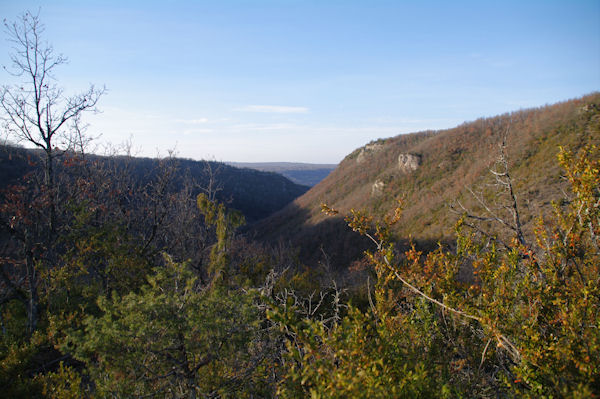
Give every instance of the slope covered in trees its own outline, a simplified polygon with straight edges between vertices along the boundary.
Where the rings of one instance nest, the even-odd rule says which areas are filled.
[[[294,183],[279,174],[233,167],[222,163],[211,161],[197,161],[186,159],[174,158],[167,161],[177,170],[171,183],[171,192],[179,191],[186,184],[193,184],[192,194],[197,194],[204,189],[214,190],[215,197],[230,207],[241,211],[250,223],[268,216],[281,208],[308,190],[308,187]],[[130,183],[136,187],[142,187],[149,184],[161,171],[161,161],[157,159],[126,156],[97,156],[86,154],[86,162],[94,163],[108,173],[106,179],[112,179],[110,173],[118,174],[129,174]],[[0,146],[0,188],[4,188],[19,181],[25,174],[34,170],[41,159],[39,151],[10,146]]]
[[[396,240],[406,240],[409,236],[427,248],[435,247],[437,242],[452,238],[454,223],[466,209],[475,213],[487,213],[478,198],[489,200],[496,192],[495,182],[490,180],[490,168],[494,168],[503,150],[510,169],[524,233],[531,238],[536,219],[550,210],[550,201],[561,196],[565,182],[555,161],[559,145],[576,149],[586,144],[599,142],[600,94],[595,93],[584,97],[534,109],[522,110],[490,118],[483,118],[451,129],[402,135],[372,142],[348,155],[326,179],[282,210],[260,224],[258,236],[273,240],[279,237],[298,244],[306,260],[317,261],[324,249],[330,261],[342,266],[361,256],[366,241],[358,240],[347,228],[341,219],[326,218],[321,212],[320,205],[324,202],[347,213],[350,209],[361,209],[381,216],[401,199],[404,207],[403,222],[393,228]],[[503,208],[497,203],[492,206]]]

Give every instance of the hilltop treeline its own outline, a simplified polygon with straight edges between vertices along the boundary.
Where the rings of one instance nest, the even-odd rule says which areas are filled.
[[[183,189],[186,184],[192,186],[192,196],[204,190],[212,190],[217,199],[242,212],[249,222],[257,221],[270,215],[307,191],[308,187],[296,184],[278,174],[248,169],[236,168],[220,162],[210,161],[198,161],[167,156],[163,159],[153,158],[144,158],[125,155],[100,156],[86,153],[84,159],[89,167],[102,168],[108,180],[127,175],[132,192],[139,192],[141,187],[147,186],[163,171],[166,164],[176,169],[170,177],[169,190],[174,193]],[[6,145],[0,147],[0,188],[4,188],[19,181],[25,175],[35,170],[44,161],[40,151]],[[64,154],[65,159],[72,158],[78,154]],[[59,163],[58,168],[64,167]]]

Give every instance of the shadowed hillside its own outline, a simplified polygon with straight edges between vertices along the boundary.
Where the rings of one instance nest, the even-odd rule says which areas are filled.
[[[196,194],[207,188],[214,190],[218,199],[234,209],[240,210],[250,222],[264,218],[283,207],[297,197],[307,191],[308,187],[297,184],[276,173],[236,167],[213,161],[198,161],[174,158],[170,161],[177,170],[173,179],[173,190],[179,190],[187,176],[196,185],[192,193]],[[109,173],[127,173],[140,186],[147,184],[159,173],[161,160],[150,158],[139,158],[127,156],[118,156],[106,157],[87,155],[86,159],[91,162],[96,162]],[[33,171],[41,159],[39,151],[9,146],[0,146],[0,188],[17,183],[28,171]]]
[[[452,237],[454,225],[465,208],[474,214],[483,214],[484,210],[473,194],[480,196],[486,204],[496,202],[498,194],[490,173],[499,157],[503,140],[507,143],[504,149],[516,196],[525,235],[531,239],[532,223],[540,214],[550,211],[552,200],[563,198],[560,171],[555,160],[560,146],[575,149],[587,144],[600,142],[600,94],[595,93],[585,97],[539,108],[518,111],[490,118],[482,118],[448,130],[420,132],[374,141],[348,155],[328,177],[281,211],[257,225],[258,236],[269,239],[282,238],[300,246],[305,260],[315,262],[324,251],[339,265],[348,265],[347,260],[359,257],[365,247],[355,243],[354,234],[342,222],[335,224],[319,210],[322,202],[345,213],[354,208],[364,210],[381,217],[394,208],[398,199],[402,200],[404,211],[402,220],[395,232],[399,241],[411,238],[428,246],[437,241]],[[458,211],[452,213],[451,204]]]

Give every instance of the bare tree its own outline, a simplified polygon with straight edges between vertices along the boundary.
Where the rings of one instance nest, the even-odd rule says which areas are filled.
[[[499,145],[499,154],[494,164],[489,171],[494,180],[487,185],[493,189],[493,201],[487,201],[484,191],[476,191],[469,187],[467,189],[481,209],[480,213],[469,209],[458,200],[451,204],[451,210],[464,217],[464,224],[487,237],[499,243],[508,249],[513,249],[509,241],[489,232],[484,226],[485,223],[497,223],[512,234],[510,235],[515,238],[518,244],[524,247],[530,247],[523,232],[519,207],[510,172],[506,150],[506,142],[509,131],[508,127]]]
[[[53,47],[41,38],[45,27],[40,23],[39,15],[26,12],[14,22],[3,21],[12,50],[10,57],[12,65],[3,69],[21,82],[11,85],[3,85],[0,90],[0,120],[7,138],[18,143],[25,143],[41,150],[43,162],[43,179],[29,189],[29,194],[24,190],[8,193],[9,197],[0,208],[8,219],[0,221],[0,227],[8,231],[13,239],[20,242],[24,260],[16,263],[25,266],[25,290],[18,290],[16,286],[10,285],[12,296],[17,295],[27,301],[28,329],[31,334],[36,328],[38,316],[38,285],[40,264],[53,264],[52,247],[56,240],[57,208],[60,196],[55,167],[56,159],[68,151],[79,152],[86,142],[81,116],[85,111],[96,111],[96,104],[105,90],[90,86],[86,92],[70,96],[65,95],[63,88],[58,85],[54,74],[56,69],[68,61],[63,55],[55,53]],[[3,280],[6,275],[2,269]],[[2,261],[3,268],[7,262]]]
[[[3,67],[11,76],[23,78],[19,84],[2,86],[0,94],[0,108],[5,131],[8,137],[19,143],[26,142],[42,150],[44,154],[44,187],[50,194],[50,227],[54,229],[55,213],[52,191],[55,183],[55,159],[62,151],[77,150],[84,140],[80,123],[82,113],[86,111],[96,111],[96,104],[106,89],[92,86],[85,92],[70,96],[66,96],[63,89],[57,85],[54,73],[56,68],[67,62],[67,58],[60,54],[55,53],[53,47],[42,39],[44,28],[39,19],[39,15],[26,12],[15,22],[4,21],[5,29],[12,47],[10,57],[12,64],[11,68]]]

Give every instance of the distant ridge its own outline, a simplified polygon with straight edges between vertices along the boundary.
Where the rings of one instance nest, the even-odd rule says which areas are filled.
[[[295,183],[311,187],[317,184],[330,174],[337,166],[336,164],[317,164],[305,163],[283,162],[270,162],[254,163],[232,162],[226,162],[227,164],[235,167],[253,169],[261,171],[278,173],[286,177]]]

